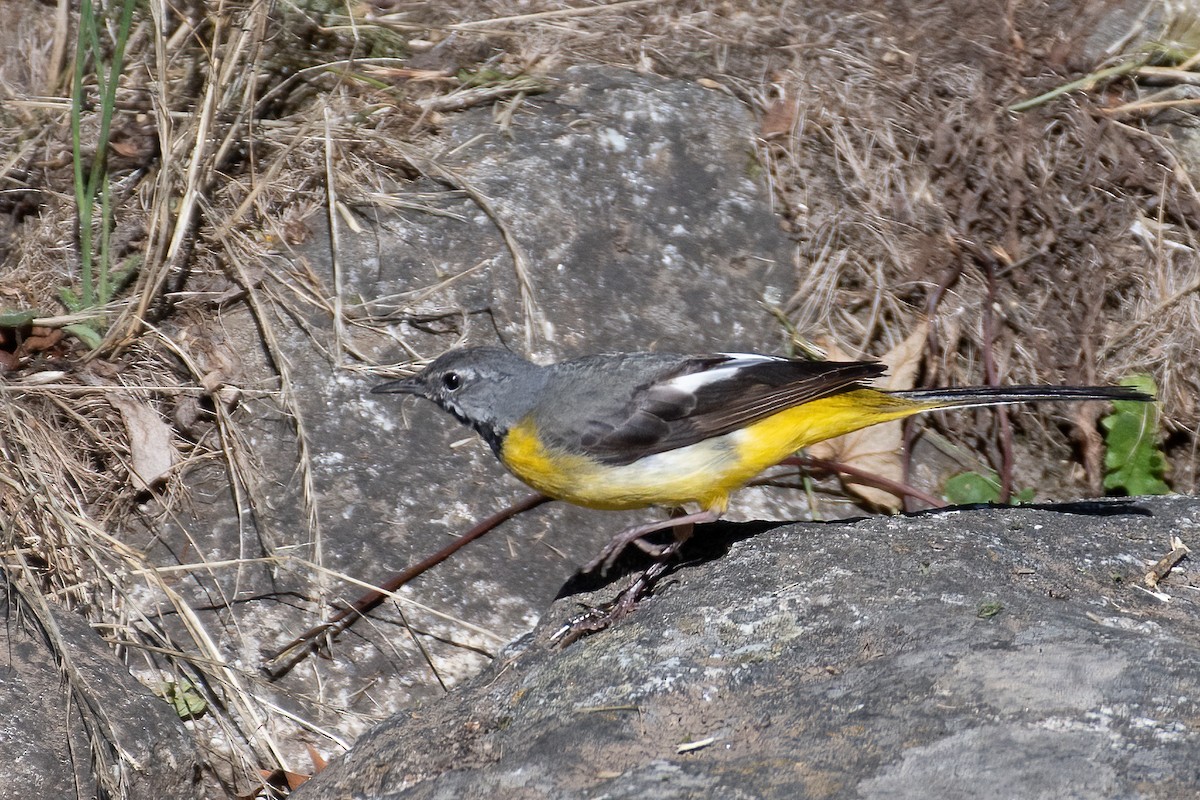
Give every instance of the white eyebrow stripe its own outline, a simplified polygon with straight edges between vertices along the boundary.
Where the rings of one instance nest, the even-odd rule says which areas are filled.
[[[746,367],[765,362],[785,361],[789,359],[776,356],[768,356],[756,354],[720,353],[732,360],[710,369],[673,378],[661,385],[689,393],[694,393],[699,389],[704,386],[732,379],[742,370]]]

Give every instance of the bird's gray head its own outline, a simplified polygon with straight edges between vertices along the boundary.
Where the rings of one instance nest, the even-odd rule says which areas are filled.
[[[436,359],[421,373],[409,378],[380,385],[372,389],[372,393],[397,393],[417,395],[429,399],[464,423],[475,429],[497,453],[506,432],[532,409],[540,395],[546,380],[545,370],[502,348],[481,347],[451,350]]]

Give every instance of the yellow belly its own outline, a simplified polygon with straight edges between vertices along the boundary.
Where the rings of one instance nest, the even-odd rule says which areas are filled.
[[[644,457],[628,465],[609,466],[580,455],[548,450],[535,439],[528,418],[513,428],[504,440],[500,459],[513,474],[538,491],[555,498],[583,506],[602,509],[636,509],[654,505],[675,506],[696,502],[703,508],[724,511],[730,493],[754,479],[759,473],[811,444],[881,422],[897,419],[931,408],[932,404],[915,403],[865,388],[809,402],[768,417],[745,428],[669,451]]]

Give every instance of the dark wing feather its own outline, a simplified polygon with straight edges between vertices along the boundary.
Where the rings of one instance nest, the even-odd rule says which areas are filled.
[[[606,420],[593,419],[577,443],[582,452],[607,464],[624,465],[652,454],[678,448],[730,432],[778,412],[815,399],[855,389],[886,371],[882,365],[868,362],[823,362],[776,360],[753,362],[730,371],[729,375],[689,390],[670,381],[721,366],[737,359],[726,357],[689,359],[678,368],[637,389],[622,411]]]

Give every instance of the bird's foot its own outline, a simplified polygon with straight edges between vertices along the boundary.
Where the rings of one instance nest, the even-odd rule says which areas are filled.
[[[591,607],[567,620],[551,637],[552,642],[564,647],[581,638],[606,629],[631,613],[640,601],[649,591],[657,579],[667,570],[669,561],[682,545],[684,540],[677,540],[667,545],[656,548],[658,552],[655,562],[638,574],[629,585],[611,601],[601,606]]]

